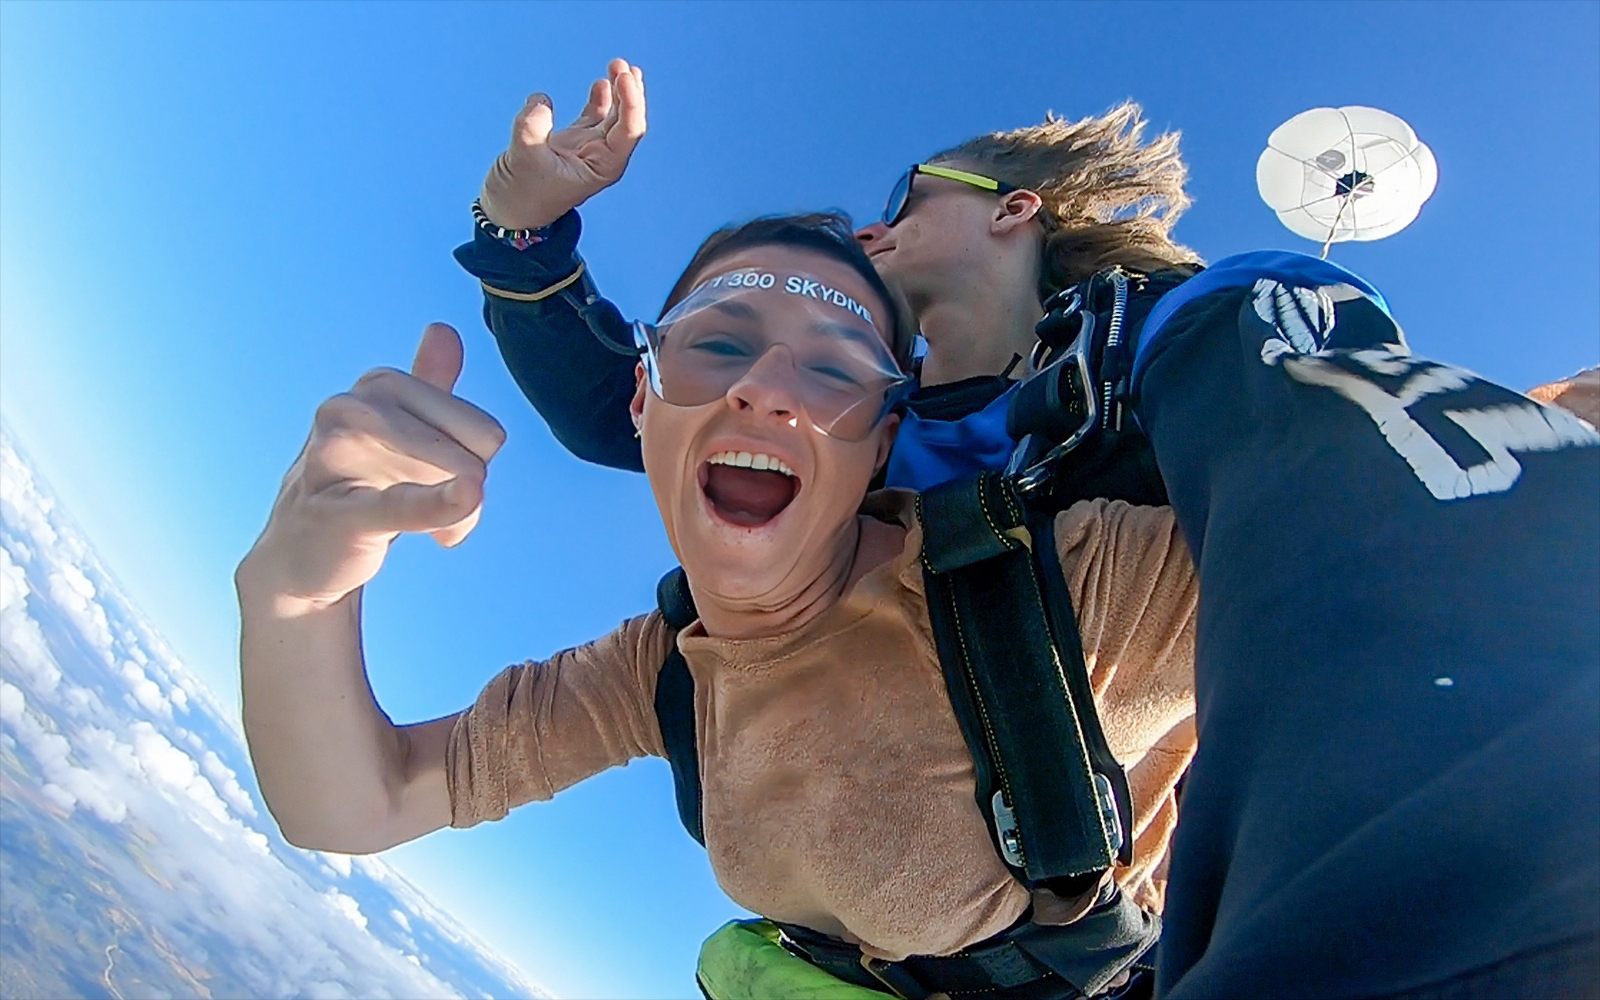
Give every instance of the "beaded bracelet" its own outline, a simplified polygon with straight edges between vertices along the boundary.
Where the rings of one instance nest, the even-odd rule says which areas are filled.
[[[524,250],[533,245],[543,242],[550,232],[551,226],[513,230],[499,226],[489,219],[478,200],[474,200],[471,207],[474,219],[478,226],[491,236],[519,250]]]

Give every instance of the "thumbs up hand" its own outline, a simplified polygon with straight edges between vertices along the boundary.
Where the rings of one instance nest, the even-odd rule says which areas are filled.
[[[393,540],[402,532],[428,532],[443,546],[457,545],[477,524],[488,463],[504,442],[504,429],[487,413],[451,393],[462,367],[462,343],[454,328],[433,323],[425,331],[410,374],[381,367],[365,374],[349,391],[330,398],[318,408],[308,442],[286,476],[266,528],[246,562],[252,564],[254,580],[269,579],[283,613],[328,606],[366,583],[377,573]]]

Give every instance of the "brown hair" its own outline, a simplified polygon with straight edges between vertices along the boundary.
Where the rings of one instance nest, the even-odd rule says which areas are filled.
[[[729,226],[712,233],[699,247],[667,296],[658,319],[691,292],[706,270],[718,260],[754,246],[777,245],[806,249],[843,262],[859,273],[888,308],[887,325],[890,349],[903,371],[912,372],[912,348],[916,331],[907,306],[883,281],[855,237],[850,217],[836,212],[818,212],[805,214],[764,216],[738,226]]]
[[[956,164],[1040,195],[1046,231],[1040,286],[1041,300],[1114,264],[1142,273],[1200,261],[1195,252],[1171,240],[1171,228],[1191,203],[1184,189],[1188,169],[1178,153],[1179,132],[1166,132],[1146,144],[1141,137],[1146,124],[1138,104],[1125,101],[1100,116],[1069,122],[1049,113],[1042,124],[979,136],[937,154],[930,162]]]

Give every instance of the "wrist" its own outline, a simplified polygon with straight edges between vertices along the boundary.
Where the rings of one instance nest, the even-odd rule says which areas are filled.
[[[496,161],[481,187],[478,202],[491,225],[513,231],[528,229],[536,230],[550,226],[571,208],[573,204],[557,205],[545,204],[546,199],[539,197],[538,185],[519,184],[513,179],[511,170],[503,153]]]
[[[271,546],[258,543],[239,564],[234,573],[234,582],[242,617],[246,620],[286,621],[303,619],[346,602],[359,592],[359,587],[343,594],[308,595],[300,592],[303,588],[297,587],[292,570],[296,562],[292,555],[276,551]]]
[[[511,228],[498,223],[484,206],[482,197],[472,203],[471,209],[476,225],[492,238],[521,251],[543,242],[548,238],[556,220],[541,225],[518,228]]]

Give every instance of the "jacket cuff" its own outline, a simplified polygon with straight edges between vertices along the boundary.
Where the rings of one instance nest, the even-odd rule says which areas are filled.
[[[489,294],[510,293],[504,296],[524,301],[534,301],[555,293],[578,278],[583,264],[576,249],[582,226],[577,210],[570,210],[549,227],[549,234],[540,242],[520,250],[492,236],[480,227],[474,226],[473,241],[455,248],[454,257],[461,266],[485,285]]]

